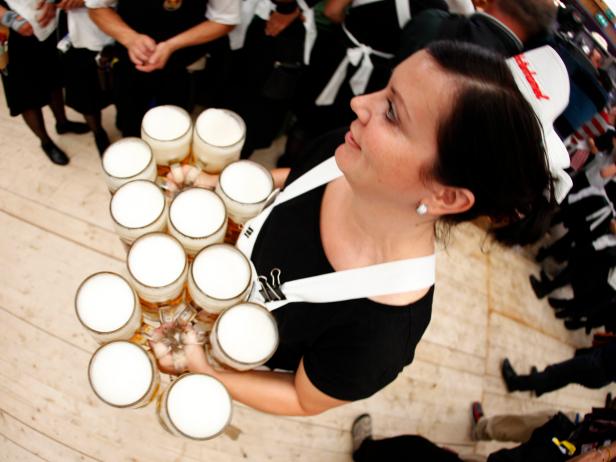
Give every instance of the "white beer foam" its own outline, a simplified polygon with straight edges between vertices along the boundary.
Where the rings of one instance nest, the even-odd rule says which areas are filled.
[[[198,238],[212,235],[216,231],[224,224],[225,216],[225,209],[224,204],[220,198],[213,192],[202,188],[192,188],[182,192],[174,198],[169,210],[170,216],[170,220],[175,228],[186,236]]]
[[[227,166],[223,171],[219,179],[220,184],[225,193],[232,199],[238,202],[248,204],[252,204],[260,202],[266,199],[273,189],[273,184],[271,176],[269,172],[254,162],[250,161],[238,161]]]
[[[118,189],[113,196],[111,200],[111,213],[116,222],[127,228],[139,228],[144,227],[152,223],[160,216],[164,209],[165,205],[165,200],[164,195],[158,186],[152,182],[144,180],[135,180],[127,183]]]
[[[152,154],[149,146],[142,140],[138,138],[132,137],[122,139],[113,143],[105,152],[102,161],[104,170],[110,175],[117,178],[128,178],[136,175],[144,170],[150,161]]]
[[[142,126],[147,135],[155,140],[166,141],[172,141],[182,136],[190,129],[191,123],[189,115],[182,109],[176,106],[165,105],[150,109],[144,116],[142,122]]]
[[[180,378],[173,385],[167,396],[167,409],[169,417],[178,430],[187,435],[194,438],[207,438],[215,435],[224,429],[229,420],[231,412],[231,400],[224,386],[215,378],[200,374],[191,374]]]
[[[76,297],[76,308],[80,319],[89,328],[98,332],[111,332],[125,325],[132,315],[135,304],[135,296],[129,284],[121,276],[110,273],[100,273],[92,276],[83,283]]]
[[[108,344],[99,349],[92,360],[89,371],[92,387],[101,398],[111,404],[118,406],[124,406],[134,404],[145,395],[148,390],[153,379],[153,373],[150,361],[146,353],[141,347],[126,341],[121,341]]]
[[[251,304],[239,304],[229,309],[223,314],[218,322],[217,333],[217,338],[224,352],[234,360],[245,363],[257,363],[263,361],[275,350],[277,341],[277,328],[267,313]]]
[[[184,269],[186,262],[186,256],[182,247],[173,237],[160,233],[156,233],[139,238],[132,246],[128,254],[127,260],[128,268],[135,279],[144,285],[152,287],[163,287],[171,284],[180,277]]]
[[[201,113],[196,122],[196,127],[198,135],[206,142],[212,145],[221,147],[232,145],[240,141],[244,134],[243,128],[235,118],[222,109],[209,108]]]
[[[197,256],[193,262],[192,274],[196,285],[208,296],[219,299],[228,299],[236,297],[248,286],[251,276],[251,269],[246,259],[240,251],[229,245],[213,245],[202,250]]]

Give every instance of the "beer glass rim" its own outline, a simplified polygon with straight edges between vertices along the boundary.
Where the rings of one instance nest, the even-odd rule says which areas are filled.
[[[101,158],[101,162],[102,168],[105,174],[111,178],[122,180],[133,178],[145,172],[154,160],[153,152],[149,144],[142,139],[137,137],[128,137],[118,140],[113,143],[106,149]],[[104,160],[105,156],[109,150],[113,145],[117,143],[121,143],[127,141],[137,141],[144,144],[146,146],[149,153],[149,159],[144,168],[138,172],[129,176],[116,176],[109,173],[105,167]]]
[[[222,108],[208,108],[200,113],[194,124],[194,132],[197,136],[199,140],[205,144],[213,147],[222,148],[228,148],[236,145],[242,142],[246,137],[246,125],[244,121],[240,115],[233,111],[228,109]],[[242,135],[237,141],[230,144],[222,145],[218,145],[207,141],[202,137],[197,128],[199,119],[204,113],[211,109],[215,109],[223,111],[227,113],[239,123],[242,130]]]
[[[263,364],[272,358],[278,348],[280,340],[276,319],[267,308],[260,304],[252,302],[240,302],[222,311],[216,320],[213,329],[216,335],[216,339],[218,346],[226,357],[230,358],[232,361],[242,365],[249,366]],[[256,362],[246,362],[235,359],[225,350],[220,340],[220,336],[218,330],[219,322],[227,312],[240,305],[250,305],[256,307],[263,312],[265,312],[272,323],[275,327],[276,337],[275,347],[270,354],[263,359]]]
[[[144,126],[142,118],[141,128],[146,135],[150,138],[156,141],[163,142],[173,142],[181,139],[187,135],[193,129],[193,125],[192,120],[189,113],[183,108],[179,106],[172,105],[166,104],[168,105],[162,105],[156,106],[148,110],[144,116],[151,110],[165,107],[169,107],[177,109],[185,115],[189,121],[189,125],[186,131],[177,137],[172,139],[164,140],[156,137],[150,134]]]
[[[92,274],[81,282],[76,292],[74,299],[74,305],[77,318],[84,328],[94,333],[104,335],[111,335],[125,328],[130,322],[137,308],[138,300],[134,289],[126,279],[121,275],[117,273],[109,271],[101,271]],[[121,279],[125,282],[130,289],[133,300],[133,306],[131,314],[123,325],[118,328],[111,331],[98,331],[86,325],[80,316],[77,304],[77,299],[82,288],[86,282],[95,277],[103,274],[107,274],[119,277]]]
[[[154,223],[158,221],[164,214],[166,206],[166,200],[164,194],[158,185],[154,182],[150,180],[142,179],[136,179],[127,182],[120,186],[116,191],[112,193],[111,199],[109,203],[109,209],[111,217],[114,223],[123,228],[133,230],[138,230],[146,228],[150,226]],[[147,224],[143,226],[137,227],[129,227],[123,224],[119,223],[113,213],[112,204],[115,197],[118,192],[119,191],[126,186],[139,182],[143,182],[151,184],[155,186],[162,196],[163,200],[163,204],[160,212],[154,220]]]
[[[164,398],[165,413],[166,413],[169,422],[175,430],[183,436],[192,440],[203,441],[212,439],[222,434],[231,421],[233,412],[233,401],[225,385],[218,379],[210,374],[189,372],[183,374],[171,383],[168,387],[165,393]],[[190,376],[203,376],[214,380],[220,384],[224,390],[229,400],[230,406],[229,415],[225,424],[218,432],[210,436],[200,438],[188,435],[179,429],[172,419],[169,411],[168,402],[168,398],[175,384],[176,384],[186,377]]]
[[[275,187],[274,181],[270,171],[257,162],[251,161],[247,159],[242,159],[234,162],[228,165],[221,171],[218,183],[218,186],[227,199],[228,199],[232,202],[243,205],[255,205],[267,201]],[[253,164],[257,166],[262,170],[266,172],[271,182],[271,189],[267,196],[263,199],[258,201],[252,202],[243,202],[232,198],[225,190],[222,184],[221,179],[225,171],[231,166],[238,163],[246,163]]]
[[[172,228],[178,233],[182,236],[194,240],[203,240],[207,239],[211,237],[217,233],[224,227],[227,222],[228,218],[228,214],[224,203],[220,197],[214,192],[206,188],[192,186],[184,189],[174,197],[169,206],[169,223]],[[213,194],[223,207],[224,215],[222,222],[218,228],[207,236],[190,236],[179,230],[173,222],[171,212],[171,208],[176,199],[182,194],[189,191],[195,189],[202,190],[212,194]]]
[[[88,380],[92,390],[98,398],[106,404],[118,408],[126,408],[133,407],[147,396],[155,386],[157,381],[156,378],[157,369],[152,354],[140,346],[127,340],[114,340],[99,346],[94,352],[88,364]],[[147,357],[151,370],[151,381],[149,386],[145,393],[132,403],[121,405],[111,403],[99,395],[92,383],[91,373],[91,369],[94,359],[101,349],[115,343],[124,343],[129,344],[137,348]]]
[[[155,231],[144,234],[136,239],[129,250],[126,260],[126,266],[131,277],[137,282],[144,287],[154,289],[158,289],[165,288],[177,283],[178,279],[179,281],[185,273],[187,268],[188,260],[185,249],[177,239],[173,236],[169,234],[159,231]],[[164,236],[173,240],[175,244],[177,244],[182,251],[184,258],[184,265],[182,270],[178,276],[171,282],[163,286],[151,286],[146,284],[137,279],[131,270],[128,256],[133,248],[134,248],[138,241],[153,235],[159,235]]]
[[[200,250],[195,256],[191,265],[189,273],[192,280],[197,290],[206,297],[214,300],[223,302],[235,299],[240,295],[246,292],[253,282],[252,275],[252,268],[249,260],[238,248],[226,243],[215,243],[207,246]],[[194,273],[194,264],[200,254],[207,250],[217,246],[232,249],[235,251],[244,259],[247,264],[249,269],[249,277],[246,286],[235,296],[227,298],[218,298],[208,294],[200,287],[195,278]]]

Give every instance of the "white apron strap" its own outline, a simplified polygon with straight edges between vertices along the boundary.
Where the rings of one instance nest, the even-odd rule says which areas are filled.
[[[396,261],[360,268],[329,273],[283,283],[279,288],[285,300],[265,301],[262,295],[258,294],[259,301],[271,311],[293,302],[324,303],[329,303],[415,291],[428,288],[434,284],[435,278],[435,255]]]
[[[285,187],[285,189],[277,195],[273,203],[266,208],[257,216],[246,223],[243,230],[238,239],[236,246],[250,260],[255,242],[264,223],[275,206],[292,199],[309,191],[317,188],[341,176],[342,172],[338,168],[334,157],[333,156],[307,172]]]
[[[349,83],[354,94],[359,95],[364,93],[370,78],[374,66],[370,58],[371,54],[387,59],[394,58],[393,54],[382,52],[360,43],[347,29],[343,23],[342,29],[349,39],[356,47],[348,48],[344,57],[336,70],[325,87],[315,101],[316,106],[325,106],[332,105],[346,77],[348,65],[359,66]]]
[[[311,52],[317,37],[317,31],[314,10],[308,6],[304,0],[297,0],[297,3],[301,10],[304,19],[303,23],[305,30],[305,34],[303,58],[304,64],[308,65],[310,61]]]

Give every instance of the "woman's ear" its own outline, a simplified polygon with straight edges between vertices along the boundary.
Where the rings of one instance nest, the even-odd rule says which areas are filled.
[[[462,213],[470,209],[475,204],[475,198],[473,193],[469,190],[465,188],[439,185],[429,199],[425,200],[431,215],[446,215]]]

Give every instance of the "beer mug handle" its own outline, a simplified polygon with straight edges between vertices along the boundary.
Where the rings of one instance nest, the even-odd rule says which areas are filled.
[[[230,424],[223,430],[223,433],[227,435],[230,439],[234,441],[237,440],[242,432],[239,428]]]

